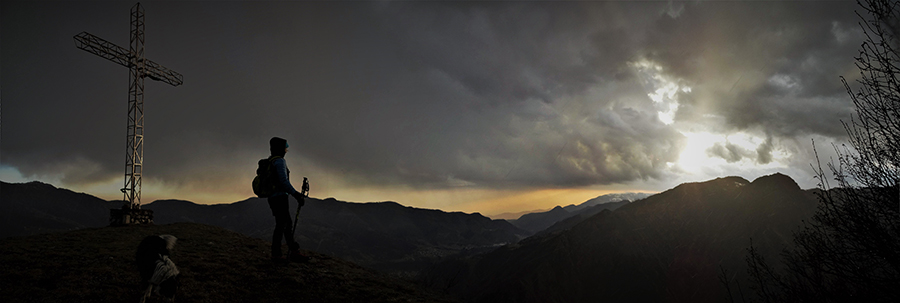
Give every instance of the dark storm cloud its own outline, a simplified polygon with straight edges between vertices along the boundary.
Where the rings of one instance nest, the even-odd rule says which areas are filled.
[[[857,73],[852,61],[863,38],[858,25],[859,18],[852,13],[856,8],[853,2],[825,3],[780,2],[776,3],[742,2],[701,2],[688,4],[679,18],[660,18],[650,32],[650,45],[645,50],[649,56],[665,66],[666,70],[690,83],[694,88],[692,96],[684,99],[686,111],[678,114],[682,119],[694,119],[703,114],[724,115],[727,126],[734,129],[760,128],[777,136],[788,137],[805,134],[843,135],[843,129],[837,121],[848,116],[853,106],[846,102],[846,94],[838,76],[851,78]]]
[[[772,153],[774,146],[773,139],[770,135],[763,144],[759,145],[756,151],[756,162],[760,164],[769,164],[772,160]]]
[[[772,153],[775,146],[773,141],[773,137],[769,136],[763,143],[759,144],[755,150],[748,149],[739,145],[726,140],[724,143],[719,142],[715,143],[706,150],[707,155],[711,157],[720,158],[725,160],[729,163],[734,163],[745,159],[749,159],[759,164],[767,164],[773,161],[773,157]]]
[[[732,130],[759,127],[776,136],[786,137],[801,133],[840,135],[834,119],[848,112],[837,77],[849,72],[858,42],[852,3],[771,3],[469,2],[330,3],[310,2],[148,2],[146,6],[147,57],[183,74],[185,85],[176,87],[148,80],[145,106],[147,134],[145,150],[147,174],[169,185],[202,188],[241,184],[257,159],[268,154],[267,138],[279,135],[291,141],[290,163],[296,172],[314,166],[341,176],[353,184],[402,184],[416,188],[442,188],[454,186],[531,187],[607,184],[666,177],[668,162],[675,162],[684,144],[684,137],[674,128],[659,121],[647,85],[629,64],[643,58],[661,65],[665,73],[692,86],[692,92],[679,92],[680,109],[675,120],[699,121],[710,115],[721,117],[721,123]],[[121,176],[127,75],[125,68],[73,47],[72,36],[84,30],[120,45],[127,43],[129,3],[88,2],[60,3],[3,2],[3,123],[2,162],[29,176],[61,174],[69,182],[96,182]],[[739,153],[765,163],[771,160],[771,145]]]
[[[538,185],[605,184],[649,177],[659,168],[640,163],[622,163],[633,159],[611,160],[626,149],[655,150],[656,143],[645,139],[655,135],[617,134],[607,125],[583,122],[607,109],[619,98],[645,94],[640,87],[634,86],[626,64],[634,43],[625,34],[625,23],[617,24],[623,16],[605,5],[585,7],[573,4],[507,4],[487,3],[479,5],[413,5],[385,8],[379,12],[387,36],[397,42],[400,59],[389,65],[407,68],[402,73],[421,74],[412,79],[394,78],[393,83],[419,82],[399,90],[406,94],[413,92],[415,96],[401,96],[391,111],[403,111],[407,108],[434,109],[429,123],[441,128],[412,131],[416,134],[406,142],[401,137],[398,146],[414,146],[413,150],[399,153],[415,155],[399,159],[396,170],[425,173],[412,180],[442,181],[450,176],[481,185]],[[590,86],[617,84],[630,89],[583,97]],[[573,165],[574,154],[579,154],[577,162],[590,162],[591,166]],[[417,94],[426,87],[435,91]],[[667,150],[670,154],[658,158],[671,158],[673,150]],[[656,153],[634,155],[656,157]],[[390,73],[379,77],[391,79]],[[588,151],[579,151],[579,144]],[[380,171],[392,171],[389,166]],[[614,77],[625,77],[624,82]]]
[[[730,163],[738,162],[739,161],[746,157],[751,157],[755,154],[750,151],[732,143],[728,142],[723,144],[721,143],[716,143],[706,151],[711,156],[718,157],[723,159]]]

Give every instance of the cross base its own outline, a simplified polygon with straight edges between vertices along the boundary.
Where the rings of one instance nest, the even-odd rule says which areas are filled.
[[[110,226],[125,226],[130,225],[153,224],[153,211],[148,209],[137,209],[123,208],[121,209],[110,209]]]

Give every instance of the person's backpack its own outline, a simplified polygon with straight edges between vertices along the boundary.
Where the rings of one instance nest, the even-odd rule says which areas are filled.
[[[254,193],[261,198],[266,198],[275,192],[276,188],[274,173],[274,160],[281,157],[275,156],[268,158],[262,159],[258,161],[258,167],[256,171],[256,175],[252,182],[252,188]]]

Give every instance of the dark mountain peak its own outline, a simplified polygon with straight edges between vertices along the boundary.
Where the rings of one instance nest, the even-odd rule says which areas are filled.
[[[665,211],[692,211],[725,201],[725,198],[739,195],[743,188],[751,183],[742,177],[734,176],[728,177],[721,177],[707,181],[684,183],[661,193],[623,206],[620,210],[627,212],[632,212],[639,214],[650,211],[654,208],[660,208],[651,211],[661,211],[661,209],[668,209]],[[709,199],[712,197],[719,197],[716,199]]]
[[[744,186],[751,183],[747,180],[741,177],[735,176],[728,177],[721,177],[707,181],[683,183],[660,194],[670,194],[673,192],[678,192],[686,190],[693,190],[714,188],[727,189]]]
[[[153,202],[155,203],[156,202],[168,203],[181,204],[187,203],[188,204],[199,204],[190,201],[177,199],[165,199],[161,200],[157,200]]]
[[[614,210],[621,206],[629,203],[628,200],[617,200],[613,202],[605,202],[597,204],[593,204],[586,202],[577,206],[571,205],[565,207],[557,206],[549,211],[538,213],[532,213],[521,216],[518,220],[512,221],[515,226],[528,231],[534,234],[538,233],[564,220],[573,219],[568,222],[555,229],[555,230],[568,228],[587,218],[591,217],[604,209]],[[646,194],[636,194],[630,193],[625,195],[636,197],[642,197]],[[613,196],[607,195],[600,197],[610,198]]]
[[[799,185],[790,177],[786,175],[779,173],[774,174],[760,177],[755,180],[750,184],[761,187],[766,188],[776,189],[793,190],[800,190]]]
[[[405,208],[408,206],[405,206],[399,203],[392,201],[384,201],[380,202],[366,203],[363,204],[377,205],[381,205],[389,207],[401,208]]]
[[[0,191],[3,203],[0,203],[0,214],[4,215],[0,223],[0,237],[70,230],[78,228],[106,226],[108,222],[109,209],[122,206],[117,202],[111,202],[83,193],[77,193],[45,183],[34,181],[26,183],[9,183],[3,182],[0,186]]]
[[[536,237],[544,235],[552,234],[569,229],[586,220],[601,220],[598,218],[608,216],[616,209],[631,202],[627,200],[623,200],[621,201],[604,203],[591,206],[574,214],[574,215],[563,220],[557,222],[546,229],[536,234]]]
[[[22,184],[28,187],[40,189],[56,189],[58,188],[50,184],[37,181],[32,181]]]
[[[615,202],[627,200],[630,201],[635,201],[643,199],[648,197],[653,194],[647,193],[615,193],[611,194],[608,194],[596,197],[576,206],[586,208],[595,205],[611,202]]]
[[[152,202],[147,204],[148,205],[153,205],[157,206],[161,205],[174,206],[179,205],[177,206],[197,205],[201,205],[190,201],[174,199],[165,199],[163,200],[156,200]]]
[[[746,179],[742,177],[736,176],[725,177],[717,178],[713,180],[701,183],[710,184],[730,186],[736,186],[738,187],[752,183]]]
[[[44,191],[58,190],[60,189],[50,184],[45,183],[37,181],[32,181],[24,183],[11,183],[0,181],[4,187],[10,186],[16,188],[21,191]]]
[[[692,189],[721,188],[730,188],[741,187],[751,183],[747,180],[741,177],[735,176],[731,176],[729,177],[721,177],[706,181],[698,182],[691,182],[683,183],[673,188],[663,192],[662,194]]]
[[[247,198],[247,199],[235,202],[234,203],[234,204],[238,204],[238,203],[242,204],[247,203],[253,203],[259,199],[263,199],[265,198],[249,197],[251,198]]]
[[[741,177],[729,177],[694,183],[687,183],[653,196],[624,205],[613,211],[602,210],[587,219],[572,218],[561,222],[536,235],[504,248],[470,259],[470,263],[464,265],[447,263],[446,270],[428,275],[439,289],[446,289],[467,301],[476,302],[717,302],[726,295],[718,276],[720,270],[728,271],[734,281],[748,280],[745,261],[746,249],[752,238],[754,247],[766,258],[775,257],[790,244],[790,235],[816,210],[815,196],[803,191],[782,190],[786,185],[795,186],[787,176],[777,174],[758,179],[752,183]],[[547,286],[535,292],[534,285]]]

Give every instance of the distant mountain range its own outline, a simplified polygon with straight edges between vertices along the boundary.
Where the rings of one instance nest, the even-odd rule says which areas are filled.
[[[750,181],[737,177],[718,178],[710,181],[684,184],[653,196],[599,197],[578,205],[560,206],[546,212],[524,215],[515,220],[492,220],[479,214],[454,213],[408,207],[393,202],[351,203],[328,199],[309,199],[301,210],[297,238],[304,249],[338,257],[374,269],[410,277],[422,272],[420,281],[432,288],[471,302],[716,302],[726,300],[725,289],[719,281],[722,270],[735,292],[751,293],[746,282],[745,250],[751,243],[765,256],[772,258],[791,243],[793,232],[814,213],[818,204],[813,190],[803,190],[788,176],[776,174]],[[0,183],[0,236],[5,237],[106,226],[110,208],[118,208],[122,204],[36,182],[21,184]],[[186,201],[160,200],[143,206],[155,211],[155,223],[192,222],[217,226],[269,241],[274,221],[265,199],[254,198],[230,204],[200,205]]]
[[[372,268],[393,273],[411,276],[447,256],[462,253],[470,254],[493,249],[502,245],[516,242],[529,234],[502,220],[492,220],[479,214],[470,214],[406,207],[394,202],[366,203],[351,203],[328,199],[324,200],[309,198],[301,210],[295,238],[302,248],[336,256]],[[193,222],[219,226],[254,237],[271,240],[274,219],[265,199],[252,198],[247,200],[230,204],[201,205],[185,201],[171,200],[155,201],[142,208],[155,210],[155,223]],[[292,198],[291,215],[295,210],[296,205]]]
[[[515,220],[526,214],[533,213],[546,212],[551,209],[537,209],[535,210],[524,211],[516,212],[508,212],[497,214],[487,216],[494,219]]]
[[[699,183],[685,183],[665,192],[622,206],[615,211],[603,210],[587,219],[558,222],[568,227],[544,232],[485,254],[445,261],[425,273],[422,282],[437,290],[449,292],[468,302],[719,302],[729,300],[720,279],[723,269],[736,297],[740,291],[749,296],[745,261],[746,249],[752,243],[763,255],[773,258],[791,242],[793,232],[816,211],[817,202],[814,192],[801,190],[791,178],[780,174],[758,178],[752,182],[739,177],[727,177]]]
[[[300,213],[296,238],[302,248],[336,256],[372,268],[396,274],[411,276],[449,255],[478,253],[491,250],[505,244],[514,243],[531,234],[503,220],[492,220],[481,215],[406,207],[394,202],[368,203],[351,203],[328,199],[324,200],[309,198]],[[122,202],[109,202],[86,194],[74,192],[38,182],[13,184],[2,182],[0,209],[2,237],[17,236],[107,226],[110,208],[121,208]],[[265,199],[252,198],[247,200],[229,204],[201,205],[186,201],[162,200],[143,205],[144,209],[154,210],[155,224],[166,224],[178,222],[195,222],[222,227],[254,237],[271,241],[274,219]],[[291,212],[293,215],[297,204],[292,200]]]
[[[572,204],[564,207],[557,206],[549,211],[543,212],[536,212],[524,214],[515,220],[509,220],[512,224],[533,234],[544,230],[558,222],[574,217],[576,221],[589,217],[605,209],[613,210],[630,202],[648,197],[651,194],[641,193],[624,193],[620,194],[609,194],[597,197],[577,205]]]
[[[83,193],[76,193],[66,189],[57,188],[51,185],[38,182],[12,184],[0,181],[0,226],[0,237],[21,236],[42,233],[57,232],[92,227],[101,227],[109,225],[109,213],[111,208],[118,208],[122,207],[122,202],[111,202]]]

